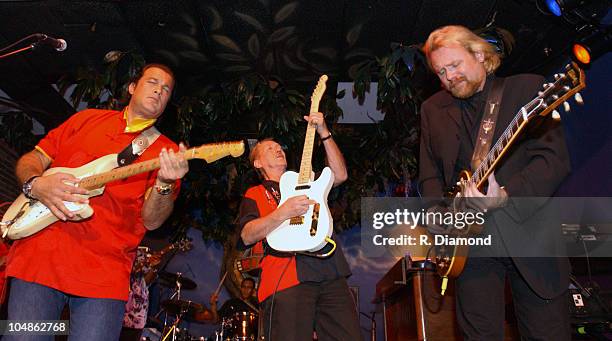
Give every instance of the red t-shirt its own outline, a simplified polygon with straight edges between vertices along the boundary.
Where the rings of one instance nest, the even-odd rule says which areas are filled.
[[[89,198],[89,203],[95,212],[90,218],[77,222],[56,222],[32,236],[17,241],[11,246],[7,268],[7,275],[54,288],[69,294],[86,297],[127,300],[129,287],[129,277],[136,249],[145,233],[141,212],[146,190],[154,185],[157,170],[139,174],[126,179],[107,183],[103,195]],[[91,110],[78,112],[57,128],[52,130],[36,145],[53,160],[51,166],[76,168],[108,154],[119,153],[141,132],[125,133],[126,122],[121,111]],[[178,149],[177,145],[162,134],[135,162],[140,162],[158,157],[162,147]]]
[[[296,256],[288,257],[278,257],[270,255],[266,255],[262,260],[260,265],[262,270],[260,282],[258,290],[258,300],[262,302],[276,291],[281,291],[300,284],[297,274],[296,261]],[[274,211],[277,207],[276,201],[272,200],[270,194],[266,194],[266,188],[262,185],[249,188],[245,194],[245,198],[250,199],[255,201],[257,206],[258,211],[260,217],[264,217]]]

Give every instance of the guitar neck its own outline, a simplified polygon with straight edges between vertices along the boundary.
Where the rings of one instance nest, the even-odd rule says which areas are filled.
[[[495,144],[492,145],[486,157],[474,172],[470,181],[475,184],[480,189],[495,167],[525,126],[529,120],[529,108],[536,104],[532,102],[521,108],[521,109],[515,116]]]
[[[565,67],[566,73],[555,74],[555,82],[544,84],[544,90],[539,92],[538,96],[522,107],[496,142],[491,148],[486,157],[474,172],[469,181],[480,188],[511,145],[527,124],[533,117],[540,116],[546,116],[563,103],[575,94],[576,101],[580,104],[582,103],[582,98],[577,92],[585,87],[585,78],[584,71],[577,66],[574,62]],[[569,110],[568,104],[565,111]]]
[[[298,184],[302,184],[306,183],[310,181],[310,176],[312,172],[312,156],[314,144],[316,129],[314,124],[308,124],[305,138],[305,142],[302,155],[298,180]]]
[[[99,188],[109,182],[119,180],[138,174],[154,170],[160,167],[159,159],[155,158],[150,160],[112,169],[112,170],[102,173],[89,176],[82,179],[78,186],[91,190]],[[229,155],[237,157],[244,153],[244,143],[241,141],[230,141],[232,142],[213,143],[204,145],[187,150],[184,154],[184,160],[190,160],[196,158],[205,160],[206,162],[210,163]]]
[[[304,184],[309,182],[312,171],[312,158],[315,136],[316,138],[316,125],[309,123],[307,127],[304,146],[302,155],[298,180],[298,184]],[[310,113],[319,112],[319,104],[324,92],[326,88],[325,83],[329,77],[323,74],[320,78],[311,98]]]
[[[167,253],[173,250],[177,247],[177,245],[173,243],[173,244],[168,245],[158,252],[160,256],[164,256]]]
[[[150,171],[160,168],[159,158],[137,163],[122,167],[119,167],[103,173],[97,174],[83,178],[79,184],[79,186],[89,190],[92,190],[104,186],[106,183],[127,178],[131,176]],[[196,147],[185,152],[185,159],[188,160],[193,159],[195,156]]]

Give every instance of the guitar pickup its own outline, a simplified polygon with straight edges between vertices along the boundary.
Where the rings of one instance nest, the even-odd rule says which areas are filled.
[[[315,236],[317,231],[318,222],[319,216],[320,204],[318,203],[317,202],[314,206],[313,210],[311,226],[310,231],[310,236]]]
[[[298,216],[290,218],[290,225],[302,225],[304,222],[304,217],[302,216]]]
[[[296,191],[301,190],[306,190],[311,188],[311,186],[309,185],[299,185],[295,187],[295,189]]]

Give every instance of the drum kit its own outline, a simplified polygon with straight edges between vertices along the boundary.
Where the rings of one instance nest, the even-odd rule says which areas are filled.
[[[187,328],[180,328],[181,322],[186,321],[200,323],[214,323],[212,312],[202,304],[181,298],[181,290],[194,290],[198,286],[194,281],[184,276],[180,273],[174,273],[163,271],[159,273],[160,284],[174,289],[170,298],[161,302],[161,309],[157,315],[149,317],[149,325],[154,325],[161,330],[161,334],[153,328],[148,328],[149,331],[141,340],[152,341],[257,341],[258,314],[248,311],[236,312],[231,316],[221,317],[220,327],[211,338],[195,337],[190,334]],[[159,318],[164,313],[164,320]]]
[[[232,316],[223,317],[221,323],[221,329],[216,332],[214,341],[253,341],[257,340],[257,334],[258,318],[256,313],[245,311],[237,312]]]

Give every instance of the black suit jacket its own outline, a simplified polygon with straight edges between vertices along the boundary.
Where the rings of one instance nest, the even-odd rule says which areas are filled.
[[[487,226],[494,236],[499,236],[509,255],[520,255],[523,247],[529,243],[538,227],[539,213],[570,170],[569,158],[561,125],[548,116],[529,123],[528,128],[514,144],[497,167],[495,171],[497,182],[504,186],[510,198],[507,206],[489,213],[488,223],[496,226]],[[420,192],[423,197],[433,198],[443,196],[443,190],[452,184],[456,175],[455,168],[459,152],[460,134],[466,134],[462,128],[461,111],[458,100],[445,91],[440,91],[421,105],[421,135],[419,176]],[[569,286],[569,263],[566,258],[513,257],[515,263],[520,272],[534,291],[543,298],[551,298],[563,293]],[[534,98],[545,80],[541,76],[524,74],[506,78],[506,81],[493,140],[497,140],[521,107]],[[544,241],[549,249],[558,254],[563,247],[560,239]],[[542,197],[541,201],[534,205],[533,201],[516,200],[520,197]]]

